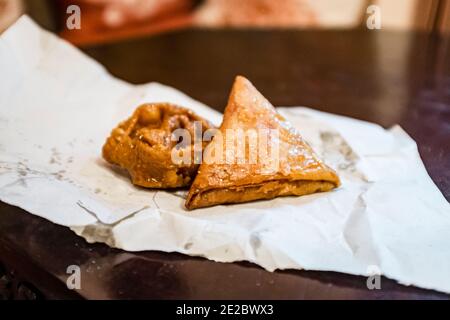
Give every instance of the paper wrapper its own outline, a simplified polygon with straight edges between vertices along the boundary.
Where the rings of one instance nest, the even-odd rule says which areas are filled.
[[[299,269],[333,271],[366,276],[375,270],[403,284],[450,292],[450,206],[428,175],[419,156],[415,142],[398,126],[388,130],[374,124],[303,108],[278,108],[279,112],[294,124],[325,162],[337,170],[342,180],[342,187],[331,192],[299,197],[287,197],[236,205],[220,206],[187,212],[184,208],[184,192],[153,191],[134,187],[127,178],[101,159],[101,148],[112,128],[131,114],[136,106],[144,102],[172,102],[188,107],[218,125],[222,121],[219,113],[173,89],[156,83],[135,86],[113,78],[98,64],[71,46],[39,28],[26,16],[0,37],[0,199],[58,224],[66,226],[90,242],[100,242],[129,251],[156,250],[200,256],[219,262],[250,261],[270,271],[278,269]]]

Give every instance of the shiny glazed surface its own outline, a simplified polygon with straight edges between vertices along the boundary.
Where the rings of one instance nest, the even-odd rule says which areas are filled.
[[[190,186],[197,172],[198,166],[194,161],[194,138],[195,122],[199,123],[202,133],[213,127],[209,122],[188,109],[167,103],[149,103],[138,107],[130,118],[120,123],[117,127],[113,129],[102,150],[103,158],[110,163],[126,169],[130,175],[132,183],[139,186],[150,188],[173,188]],[[187,130],[191,138],[191,143],[180,148],[179,152],[187,153],[190,161],[182,163],[175,162],[172,158],[172,151],[178,143],[172,133],[181,128]]]

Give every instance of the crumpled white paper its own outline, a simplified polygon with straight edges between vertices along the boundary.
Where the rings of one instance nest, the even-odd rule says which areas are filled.
[[[342,187],[331,192],[299,197],[285,197],[272,200],[186,211],[182,192],[173,193],[135,188],[125,176],[101,160],[101,148],[111,129],[120,121],[129,116],[137,105],[143,102],[169,101],[188,107],[219,125],[222,120],[219,113],[173,89],[156,83],[135,86],[113,78],[98,64],[71,46],[39,28],[28,17],[23,17],[0,37],[0,199],[58,224],[67,226],[89,241],[97,241],[129,251],[158,250],[200,256],[220,262],[251,261],[270,271],[277,269],[300,269],[333,271],[362,275],[378,270],[383,274],[403,284],[450,292],[450,206],[429,177],[420,159],[415,142],[398,126],[387,131],[374,124],[303,108],[279,108],[280,112],[293,123],[328,164],[337,170],[343,182]]]

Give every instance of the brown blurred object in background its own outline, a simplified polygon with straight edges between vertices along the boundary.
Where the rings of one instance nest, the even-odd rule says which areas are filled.
[[[190,24],[191,18],[190,12],[196,1],[192,0],[58,0],[62,29],[61,36],[73,43],[83,44],[104,42],[144,34],[152,34],[187,26]],[[65,20],[67,17],[66,11],[68,6],[74,4],[80,7],[82,15],[82,26],[81,30],[70,30],[64,28]]]
[[[207,0],[195,14],[195,21],[197,25],[204,26],[213,26],[218,27],[222,26],[241,27],[306,27],[316,25],[317,21],[315,13],[308,0],[286,0],[282,1],[264,0]]]
[[[194,26],[205,28],[221,28],[225,27],[242,28],[294,28],[347,29],[358,28],[367,30],[366,23],[370,15],[369,5],[379,9],[382,30],[421,31],[431,33],[450,33],[450,0],[285,0],[281,1],[265,0],[0,0],[0,32],[8,27],[23,13],[27,13],[43,27],[59,34],[64,38],[79,46],[109,42],[138,36],[151,35],[172,30]],[[81,30],[69,30],[65,24],[70,15],[67,10],[70,5],[78,5],[81,10]]]
[[[0,33],[10,26],[14,21],[18,19],[23,12],[23,5],[21,1],[19,0],[0,0]]]

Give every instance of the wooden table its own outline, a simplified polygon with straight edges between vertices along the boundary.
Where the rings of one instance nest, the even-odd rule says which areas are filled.
[[[427,170],[446,198],[450,200],[450,39],[418,34],[371,31],[293,31],[186,30],[170,34],[84,49],[89,55],[102,62],[114,75],[134,83],[157,81],[170,85],[219,110],[223,110],[232,81],[236,74],[246,75],[276,106],[304,105],[335,113],[375,122],[388,127],[398,122],[417,142]],[[396,284],[383,277],[381,290],[367,290],[365,278],[331,272],[289,271],[270,273],[250,263],[223,264],[182,255],[157,252],[131,253],[113,249],[101,244],[88,244],[69,230],[28,214],[17,208],[0,203],[0,291],[2,295],[17,298],[95,298],[219,299],[223,298],[280,299],[345,299],[350,298],[373,299],[449,299],[449,295]],[[67,278],[66,269],[71,264],[81,265],[82,290],[70,292],[65,284]]]

